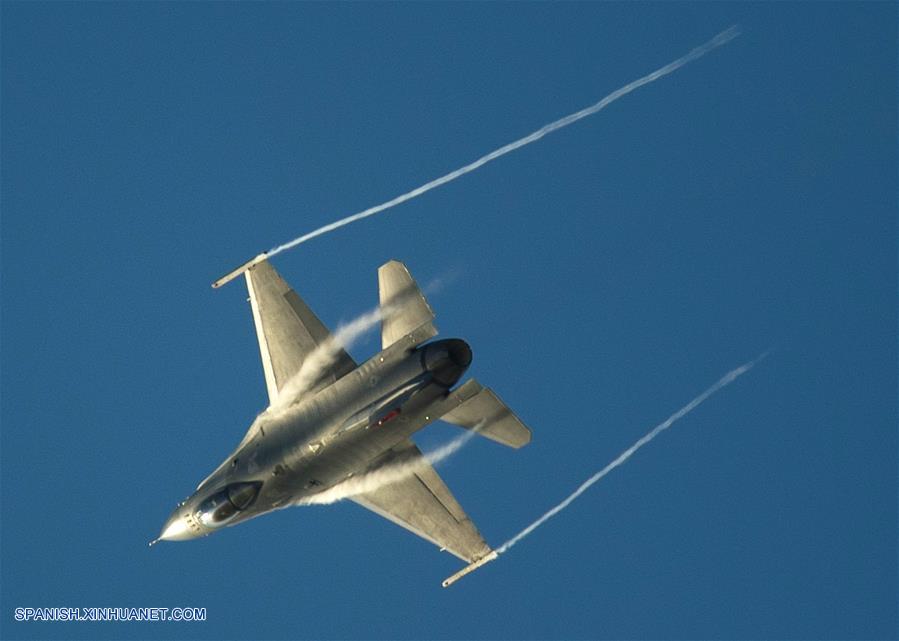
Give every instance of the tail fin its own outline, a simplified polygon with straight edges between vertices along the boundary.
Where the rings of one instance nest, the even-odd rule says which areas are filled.
[[[426,325],[428,330],[423,335],[425,340],[436,335],[438,330],[431,324],[435,316],[420,290],[404,264],[392,259],[378,269],[380,303],[383,315],[382,322],[382,349],[385,349],[414,330]]]
[[[517,449],[529,443],[531,439],[531,432],[520,420],[496,395],[491,389],[482,387],[476,380],[471,379],[462,386],[471,396],[461,404],[443,416],[441,420],[469,429],[477,429],[478,433],[501,444]]]

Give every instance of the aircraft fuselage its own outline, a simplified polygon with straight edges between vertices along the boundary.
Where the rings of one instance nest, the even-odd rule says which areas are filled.
[[[303,501],[365,471],[389,450],[448,411],[450,391],[471,363],[471,349],[460,339],[441,340],[414,347],[418,342],[414,334],[385,349],[327,387],[305,395],[283,409],[266,411],[255,421],[236,450],[176,509],[164,526],[160,540],[182,540],[200,537],[272,510]]]

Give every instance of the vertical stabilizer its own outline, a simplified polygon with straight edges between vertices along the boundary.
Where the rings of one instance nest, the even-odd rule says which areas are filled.
[[[380,303],[382,311],[382,349],[385,349],[411,332],[423,326],[427,329],[423,341],[436,335],[437,331],[432,322],[435,316],[415,281],[404,264],[392,259],[378,269]]]

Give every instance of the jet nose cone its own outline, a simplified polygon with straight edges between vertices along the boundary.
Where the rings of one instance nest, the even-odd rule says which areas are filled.
[[[157,540],[178,541],[192,539],[196,537],[189,524],[185,515],[179,509],[173,513],[164,525],[160,534]]]

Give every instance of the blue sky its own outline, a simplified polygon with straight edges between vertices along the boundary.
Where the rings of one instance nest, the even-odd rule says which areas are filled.
[[[2,3],[2,592],[0,635],[4,638],[269,639],[893,638],[897,635],[896,196],[896,4],[573,4]],[[214,292],[209,282],[259,251],[408,190],[577,109],[679,56],[736,22],[744,31],[736,41],[591,117],[412,202],[282,254],[273,263],[330,326],[351,318],[376,303],[376,268],[391,257],[405,261],[419,281],[447,281],[431,298],[443,335],[466,337],[475,353],[471,374],[492,387],[535,431],[531,446],[516,452],[479,439],[439,468],[488,541],[498,546],[728,370],[773,347],[770,358],[671,429],[501,559],[445,591],[439,582],[461,566],[456,559],[352,504],[281,511],[199,541],[146,548],[171,510],[232,449],[266,398],[244,286],[239,282]],[[206,623],[19,623],[14,607],[63,606],[205,606]],[[420,436],[423,447],[452,438],[455,428],[437,424]],[[378,348],[375,336],[352,350],[362,360]]]

